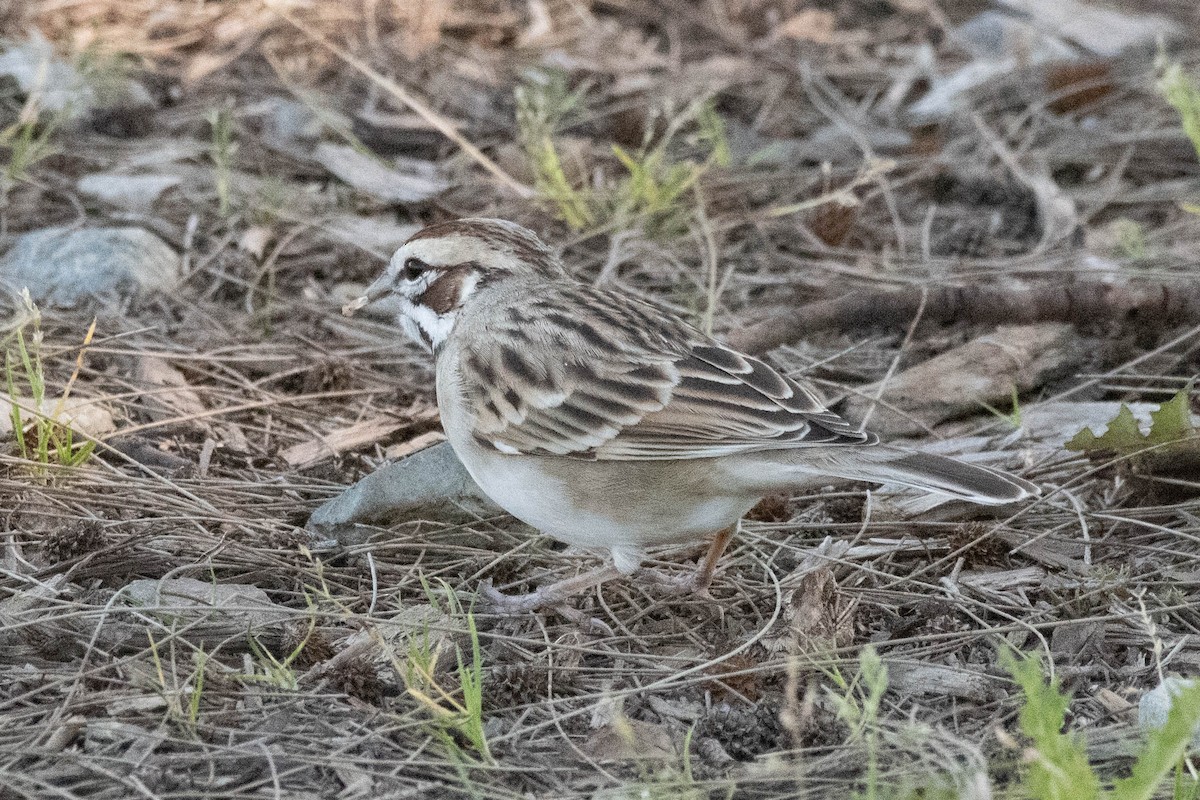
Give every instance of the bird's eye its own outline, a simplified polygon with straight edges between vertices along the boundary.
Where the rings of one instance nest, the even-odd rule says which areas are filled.
[[[417,280],[425,271],[429,269],[429,265],[414,257],[410,257],[405,260],[402,272],[403,277],[408,280]]]

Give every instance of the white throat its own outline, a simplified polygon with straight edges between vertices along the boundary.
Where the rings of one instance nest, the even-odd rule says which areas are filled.
[[[453,311],[440,315],[426,306],[413,304],[407,300],[398,319],[401,326],[409,337],[425,346],[430,352],[435,352],[448,337],[453,328],[457,313]]]

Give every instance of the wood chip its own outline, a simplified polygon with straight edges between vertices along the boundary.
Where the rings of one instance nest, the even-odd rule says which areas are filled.
[[[888,661],[890,688],[902,693],[925,694],[941,698],[950,697],[964,698],[978,702],[988,702],[1004,695],[1000,679],[967,669],[940,665],[895,661]]]
[[[385,457],[391,460],[398,460],[414,453],[441,442],[446,441],[446,436],[440,431],[428,431],[409,440],[385,448]]]
[[[899,373],[886,382],[882,396],[883,405],[876,406],[870,428],[886,437],[923,434],[925,428],[956,416],[986,412],[983,404],[997,405],[1006,409],[1014,387],[1023,392],[1034,389],[1068,372],[1080,363],[1085,355],[1078,336],[1069,325],[1055,322],[1003,327]],[[874,404],[875,387],[868,387],[847,401],[846,416],[852,419],[863,419]]]
[[[1114,714],[1123,714],[1132,710],[1135,706],[1131,701],[1117,693],[1107,688],[1101,688],[1094,697],[1106,710]]]
[[[414,424],[429,422],[438,418],[437,408],[430,407],[401,416],[380,416],[370,418],[331,432],[314,441],[306,442],[288,448],[280,453],[280,457],[290,466],[297,468],[305,468],[323,459],[382,440],[393,434]]]
[[[820,9],[805,9],[781,23],[777,29],[778,35],[792,39],[805,40],[822,44],[826,44],[832,41],[836,23],[836,18],[833,12]]]

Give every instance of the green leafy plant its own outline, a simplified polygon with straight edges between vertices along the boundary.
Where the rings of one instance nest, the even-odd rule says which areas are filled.
[[[997,417],[1006,421],[1015,429],[1019,429],[1022,424],[1022,409],[1019,400],[1018,387],[1014,384],[1011,388],[1011,410],[1006,413],[986,403],[980,402],[981,406],[990,413]]]
[[[1198,158],[1200,158],[1200,87],[1195,78],[1184,71],[1180,63],[1168,60],[1164,53],[1160,52],[1156,64],[1159,73],[1158,90],[1179,115],[1184,132],[1193,146]],[[1200,205],[1193,203],[1183,203],[1182,207],[1190,213],[1200,215]]]
[[[1112,223],[1117,237],[1117,251],[1124,259],[1135,262],[1145,260],[1149,255],[1149,248],[1144,228],[1137,222],[1127,218],[1121,218]]]
[[[1071,700],[1061,689],[1057,678],[1047,679],[1041,660],[1006,648],[999,658],[1022,692],[1017,726],[1025,741],[1021,749],[1023,766],[1017,779],[999,796],[1035,800],[1150,800],[1161,795],[1168,778],[1173,778],[1172,800],[1198,800],[1200,784],[1185,757],[1200,720],[1200,681],[1175,694],[1164,726],[1148,734],[1128,775],[1115,780],[1100,774],[1089,758],[1083,736],[1065,729]],[[864,758],[857,791],[845,795],[856,800],[953,800],[966,796],[982,796],[969,788],[984,780],[982,755],[978,754],[957,770],[945,758],[945,750],[936,745],[937,730],[910,720],[899,722],[883,718],[883,700],[888,684],[888,669],[872,647],[860,652],[857,674],[849,680],[836,668],[824,670],[834,684],[826,690],[839,719],[849,727],[848,743],[861,745]],[[881,764],[896,762],[898,753],[908,754],[909,768],[898,772]],[[997,733],[1001,740],[1017,747],[1017,741],[1003,730]],[[931,770],[912,770],[912,763],[932,766]]]
[[[263,646],[253,634],[249,635],[248,645],[257,660],[254,671],[237,675],[241,681],[261,684],[288,691],[295,691],[299,686],[299,677],[293,666],[308,645],[316,629],[318,614],[318,607],[307,587],[304,593],[308,614],[307,627],[304,634],[293,648],[280,660],[270,650]],[[324,587],[323,576],[318,575],[319,579]]]
[[[1148,432],[1143,434],[1136,418],[1128,405],[1122,404],[1118,414],[1109,422],[1105,432],[1099,437],[1088,428],[1083,429],[1064,445],[1067,449],[1080,452],[1113,451],[1122,455],[1129,455],[1152,448],[1160,454],[1166,451],[1175,452],[1181,448],[1197,448],[1200,444],[1200,433],[1191,422],[1189,394],[1191,389],[1184,389],[1151,413],[1151,425]]]
[[[83,79],[84,85],[94,93],[97,104],[104,107],[116,105],[127,101],[131,83],[131,73],[137,62],[136,56],[119,50],[115,51],[96,42],[92,42],[83,49],[74,60],[75,68]]]
[[[253,635],[248,639],[249,648],[258,661],[253,672],[240,674],[236,676],[241,681],[261,684],[287,691],[296,691],[299,687],[299,677],[292,665],[301,655],[315,629],[315,617],[313,617],[305,635],[301,640],[283,659],[279,659],[265,647]]]
[[[1180,63],[1169,61],[1160,54],[1158,64],[1160,75],[1158,81],[1158,89],[1170,105],[1175,108],[1180,117],[1184,132],[1192,143],[1199,159],[1200,157],[1200,87],[1194,77],[1185,72]]]
[[[1184,775],[1184,758],[1193,741],[1194,734],[1200,721],[1200,682],[1194,682],[1173,697],[1165,725],[1150,732],[1129,776],[1116,781],[1111,795],[1114,800],[1151,800],[1167,775],[1174,774],[1174,799],[1195,798],[1200,792],[1200,781]]]
[[[863,772],[858,779],[859,789],[845,796],[853,800],[953,800],[972,795],[969,787],[986,780],[982,757],[970,750],[969,764],[946,758],[947,750],[937,742],[940,735],[935,729],[912,720],[894,721],[883,717],[883,699],[889,684],[887,667],[875,649],[867,646],[859,653],[857,673],[848,680],[837,667],[821,669],[834,684],[826,688],[827,695],[840,720],[849,727],[847,742],[863,749]],[[886,769],[883,764],[885,760],[892,765]]]
[[[860,653],[858,674],[852,681],[848,681],[838,672],[831,673],[837,690],[828,692],[839,718],[850,726],[850,739],[862,741],[866,751],[866,769],[864,777],[865,789],[853,797],[871,800],[879,798],[884,790],[880,780],[879,760],[880,740],[879,712],[882,699],[888,684],[888,669],[873,647],[866,647]]]
[[[195,670],[189,685],[182,688],[168,680],[158,645],[151,629],[147,628],[146,633],[149,643],[149,649],[154,666],[158,690],[166,705],[168,716],[179,723],[183,728],[195,732],[199,720],[201,704],[204,690],[205,675],[208,664],[208,657],[203,649],[197,649],[193,656]],[[187,704],[185,708],[181,699],[181,695],[187,695]],[[171,653],[174,654],[174,642],[172,638]]]
[[[1116,780],[1110,791],[1104,789],[1101,779],[1089,761],[1084,743],[1079,735],[1063,731],[1070,700],[1060,689],[1057,679],[1045,680],[1041,659],[1005,650],[1000,661],[1022,690],[1022,705],[1019,717],[1020,730],[1032,744],[1024,753],[1028,768],[1022,781],[1026,794],[1036,800],[1152,800],[1169,774],[1174,776],[1173,797],[1177,800],[1191,800],[1200,790],[1200,785],[1183,771],[1184,759],[1200,717],[1200,684],[1195,684],[1174,697],[1165,726],[1149,734],[1136,759],[1129,776]]]
[[[534,174],[534,186],[542,202],[554,208],[562,220],[576,230],[585,228],[596,222],[592,199],[586,191],[576,188],[568,178],[554,138],[566,120],[582,106],[586,85],[572,92],[568,90],[565,75],[559,72],[551,72],[542,80],[531,80],[516,88],[515,94],[519,140]]]
[[[94,318],[87,331],[76,359],[75,368],[60,395],[50,407],[47,395],[47,384],[42,350],[43,338],[40,312],[25,290],[22,294],[27,321],[16,328],[5,343],[4,375],[9,405],[9,416],[17,451],[21,458],[34,462],[42,474],[49,465],[73,467],[86,462],[94,452],[96,443],[90,440],[78,441],[66,413],[66,403],[83,364],[83,359],[95,333],[96,323]]]
[[[1024,780],[1030,795],[1038,800],[1091,800],[1100,796],[1100,782],[1089,763],[1083,742],[1077,734],[1062,732],[1070,700],[1059,688],[1057,679],[1045,682],[1041,661],[1035,658],[1015,655],[1007,650],[1001,652],[1001,662],[1023,691],[1023,702],[1019,717],[1020,731],[1033,742],[1033,749],[1027,752],[1029,767]]]

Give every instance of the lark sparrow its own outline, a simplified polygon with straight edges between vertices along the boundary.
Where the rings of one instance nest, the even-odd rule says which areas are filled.
[[[715,539],[690,585],[706,590],[717,562],[741,517],[765,495],[812,485],[815,475],[901,484],[982,504],[1008,504],[1038,493],[1034,484],[1004,473],[939,456],[881,446],[878,439],[827,409],[812,391],[755,358],[728,348],[671,314],[628,295],[571,280],[555,254],[531,231],[504,220],[475,218],[437,224],[419,231],[396,252],[385,271],[346,312],[388,295],[399,301],[398,324],[435,355],[438,406],[448,440],[469,473],[490,498],[517,518],[565,543],[609,550],[614,566],[498,602],[511,612],[559,602],[569,594],[639,567],[648,546]]]

